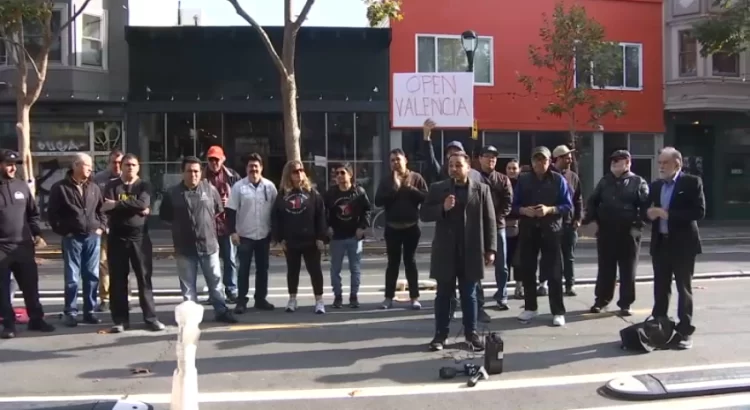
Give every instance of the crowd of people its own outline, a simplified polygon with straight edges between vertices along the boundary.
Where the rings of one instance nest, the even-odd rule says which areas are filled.
[[[654,317],[666,317],[673,277],[677,285],[680,346],[689,349],[693,332],[691,279],[696,255],[701,252],[697,223],[706,213],[701,179],[681,172],[682,156],[675,148],[664,148],[659,155],[660,178],[650,184],[630,170],[631,156],[626,150],[611,154],[611,170],[599,182],[584,205],[580,180],[572,169],[574,149],[537,147],[531,152],[531,167],[522,171],[517,160],[510,161],[503,173],[496,170],[498,151],[494,146],[483,146],[476,170],[460,141],[447,144],[443,166],[436,158],[430,135],[436,124],[428,120],[424,127],[424,145],[430,163],[423,175],[409,169],[405,153],[400,148],[390,151],[391,174],[379,182],[373,204],[385,209],[387,265],[384,274],[386,296],[379,308],[390,309],[394,304],[399,273],[403,260],[411,309],[421,309],[416,251],[421,236],[420,221],[435,223],[429,274],[436,282],[435,333],[430,350],[443,350],[455,312],[460,308],[466,342],[475,352],[484,348],[476,323],[489,321],[482,283],[486,266],[494,266],[496,310],[508,310],[508,285],[512,274],[516,297],[524,300],[524,310],[517,319],[527,324],[538,315],[537,296],[548,296],[553,326],[565,326],[565,295],[575,296],[574,254],[579,226],[597,223],[598,277],[591,313],[601,312],[612,302],[619,268],[619,314],[628,316],[635,297],[635,277],[643,227],[651,223],[651,251],[654,273]],[[249,307],[251,263],[255,262],[254,309],[275,310],[267,299],[270,248],[278,243],[286,257],[288,298],[285,312],[298,311],[297,294],[303,260],[312,282],[315,314],[326,313],[321,253],[329,245],[331,258],[330,281],[334,310],[345,306],[341,272],[344,257],[348,258],[351,280],[347,307],[358,308],[362,246],[373,208],[366,191],[355,183],[350,163],[335,164],[336,183],[322,194],[313,187],[300,160],[286,163],[278,187],[263,176],[263,158],[256,154],[249,155],[244,178],[226,166],[222,147],[210,147],[205,168],[197,157],[185,157],[181,163],[182,180],[165,191],[158,210],[159,218],[170,226],[180,287],[184,300],[198,301],[198,272],[204,276],[216,321],[234,324]],[[113,150],[107,170],[92,176],[92,158],[78,153],[68,174],[50,190],[48,218],[52,230],[62,237],[65,296],[63,325],[73,327],[81,323],[100,324],[98,314],[110,311],[114,334],[130,329],[130,266],[136,279],[139,303],[147,330],[162,331],[165,327],[156,316],[152,285],[153,255],[147,220],[154,206],[152,185],[140,178],[138,157]],[[31,331],[53,332],[54,327],[45,320],[39,296],[35,248],[43,243],[39,209],[26,182],[14,176],[21,157],[11,150],[0,151],[0,310],[3,324],[2,338],[14,338],[17,330],[12,304],[11,273],[23,293]],[[83,311],[79,318],[78,287],[83,290]]]

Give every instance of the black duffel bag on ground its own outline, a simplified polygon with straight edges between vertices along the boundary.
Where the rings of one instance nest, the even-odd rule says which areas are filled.
[[[661,350],[668,349],[676,334],[675,330],[676,324],[671,318],[665,317],[656,318],[650,317],[643,322],[634,324],[625,328],[620,331],[621,343],[621,349],[626,350],[644,353],[648,353],[654,350]]]

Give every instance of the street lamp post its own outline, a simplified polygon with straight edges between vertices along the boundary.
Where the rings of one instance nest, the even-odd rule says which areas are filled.
[[[466,54],[468,63],[467,72],[474,72],[474,61],[475,53],[478,47],[478,37],[476,32],[472,30],[467,30],[461,34],[461,44]],[[470,157],[473,161],[474,157],[474,129],[476,125],[476,120],[475,120],[471,130],[471,147],[469,153]],[[472,84],[474,79],[472,77]]]

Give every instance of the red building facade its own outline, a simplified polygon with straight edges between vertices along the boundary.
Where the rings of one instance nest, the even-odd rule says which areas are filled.
[[[530,45],[541,45],[539,30],[543,25],[544,15],[551,16],[557,0],[538,0],[527,2],[499,2],[492,0],[410,0],[403,3],[404,20],[392,23],[392,41],[390,51],[391,73],[419,72],[453,72],[466,71],[467,63],[459,35],[466,30],[474,30],[480,36],[474,64],[475,84],[474,111],[480,133],[478,142],[472,144],[469,130],[445,130],[436,134],[433,142],[437,150],[454,139],[477,148],[480,143],[496,145],[506,159],[517,158],[523,163],[529,163],[528,154],[533,146],[546,144],[550,149],[569,140],[567,117],[559,118],[543,113],[542,108],[551,101],[546,96],[552,89],[539,88],[539,97],[528,96],[518,80],[519,74],[550,77],[554,75],[551,71],[535,69],[529,61],[528,50]],[[583,123],[576,125],[581,137],[578,143],[580,171],[586,190],[590,190],[608,166],[608,154],[617,149],[629,149],[635,157],[633,170],[650,179],[656,170],[655,154],[663,144],[664,119],[663,112],[663,25],[661,0],[578,0],[577,4],[584,6],[589,16],[605,26],[607,39],[620,44],[623,50],[623,73],[622,86],[599,91],[603,98],[621,100],[626,103],[626,115],[618,119],[606,118],[602,123],[602,129],[592,129]],[[391,129],[391,145],[400,146],[418,161],[422,160],[421,130]],[[566,8],[574,3],[566,1]]]

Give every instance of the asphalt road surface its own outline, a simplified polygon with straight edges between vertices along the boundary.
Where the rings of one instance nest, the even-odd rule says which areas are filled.
[[[380,296],[366,296],[361,310],[342,309],[322,316],[303,309],[294,314],[251,311],[241,317],[241,324],[230,326],[212,324],[210,311],[206,312],[197,361],[202,410],[237,410],[260,407],[271,410],[348,410],[359,408],[390,410],[397,408],[430,409],[483,408],[491,406],[511,409],[562,410],[611,408],[633,410],[652,408],[667,409],[747,408],[750,398],[746,395],[710,397],[710,403],[686,400],[670,404],[663,402],[644,407],[606,397],[596,392],[604,383],[625,373],[750,366],[750,313],[747,297],[748,279],[698,280],[695,284],[695,323],[698,329],[693,350],[634,354],[619,349],[618,330],[647,316],[651,305],[651,284],[638,285],[639,298],[634,307],[634,316],[627,320],[610,314],[586,314],[592,295],[592,287],[582,286],[578,297],[566,298],[568,324],[562,328],[551,328],[546,303],[541,303],[539,320],[523,326],[515,320],[521,301],[511,301],[511,312],[492,311],[493,321],[486,330],[500,331],[505,341],[504,372],[468,390],[463,377],[447,381],[438,379],[438,368],[483,360],[455,346],[441,353],[427,352],[426,345],[432,335],[434,323],[429,299],[421,312],[402,309],[383,311],[373,309]],[[151,333],[137,329],[118,335],[102,332],[106,325],[61,329],[50,335],[34,335],[24,332],[14,340],[0,341],[0,367],[5,375],[0,384],[0,410],[110,410],[99,403],[125,396],[154,405],[155,410],[169,409],[171,381],[175,365],[175,328],[170,326],[165,333]],[[160,297],[158,306],[164,322],[172,323],[174,303]],[[459,323],[455,320],[451,332],[460,334]]]
[[[704,246],[704,254],[699,256],[695,273],[702,274],[710,273],[745,272],[750,274],[750,245]],[[361,296],[370,296],[381,295],[383,290],[385,265],[386,261],[384,256],[365,256],[362,262]],[[40,265],[40,290],[51,297],[61,297],[63,287],[62,260],[43,260]],[[155,262],[153,282],[155,290],[174,294],[179,292],[175,261],[171,259],[157,259]],[[272,256],[270,266],[269,293],[273,304],[285,303],[283,299],[287,297],[286,284],[286,264],[283,257]],[[595,280],[597,271],[597,260],[595,251],[584,249],[577,251],[576,268],[576,277],[583,282]],[[637,275],[646,278],[653,275],[648,249],[642,248]],[[421,279],[429,279],[429,255],[419,254],[416,258]],[[299,290],[300,296],[312,295],[309,279],[303,266]],[[326,292],[330,297],[330,264],[326,257],[323,263],[323,269],[326,287]],[[485,287],[490,288],[495,286],[493,267],[485,272]],[[349,285],[348,266],[345,262],[342,274],[345,296],[348,295]],[[402,266],[401,279],[405,278]],[[199,277],[199,282],[202,287],[203,279]],[[255,284],[251,275],[251,287]],[[254,267],[250,274],[254,275]]]

